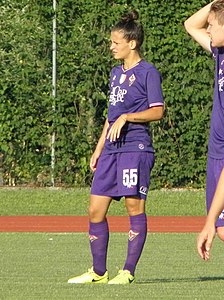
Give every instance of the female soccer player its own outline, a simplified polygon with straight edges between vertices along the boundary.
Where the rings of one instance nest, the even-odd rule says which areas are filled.
[[[145,206],[150,180],[150,172],[154,164],[154,152],[148,126],[148,122],[160,120],[163,116],[164,107],[161,85],[161,75],[154,66],[141,58],[140,50],[144,37],[143,27],[138,20],[138,14],[135,10],[123,15],[119,22],[112,28],[110,49],[115,59],[124,62],[112,69],[110,79],[110,90],[108,116],[98,143],[90,161],[90,167],[94,172],[89,205],[89,235],[90,245],[93,261],[92,268],[82,275],[69,279],[67,283],[94,283],[129,284],[133,282],[136,266],[143,249],[147,234],[147,220],[145,212]],[[106,216],[109,207],[112,200],[120,200],[121,196],[125,198],[125,204],[130,220],[130,226],[127,256],[123,269],[119,271],[118,275],[109,281],[106,264],[109,232]]]

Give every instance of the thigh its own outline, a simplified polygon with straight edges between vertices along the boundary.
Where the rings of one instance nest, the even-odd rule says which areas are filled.
[[[110,197],[115,195],[117,191],[117,158],[116,154],[110,154],[108,155],[101,155],[99,158],[94,176],[91,187],[91,194],[94,195],[105,196]]]
[[[150,173],[152,168],[154,164],[154,154],[146,152],[131,152],[129,153],[122,153],[119,155],[117,164],[118,166],[118,190],[120,194],[128,198],[132,197],[141,199],[146,200],[150,184]]]
[[[224,160],[218,160],[216,159],[208,158],[207,162],[206,179],[206,200],[207,210],[209,210],[212,202],[221,173],[224,166]]]
[[[219,179],[219,178],[224,167],[224,160],[220,160],[208,158],[207,164],[207,168],[206,187],[206,199],[207,213],[209,210],[211,205],[217,186]],[[217,228],[218,227],[220,227],[224,226],[224,209],[223,211],[220,215],[216,223]]]

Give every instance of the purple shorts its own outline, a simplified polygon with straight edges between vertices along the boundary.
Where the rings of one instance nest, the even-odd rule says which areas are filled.
[[[206,199],[207,213],[209,210],[211,205],[216,189],[222,170],[224,167],[224,160],[220,159],[218,159],[208,158],[207,163],[207,169],[206,188]],[[223,210],[218,219],[216,223],[216,227],[223,227],[224,225],[224,210]]]
[[[154,154],[149,152],[127,152],[125,153],[116,153],[104,155],[104,154],[100,156],[97,165],[96,171],[95,171],[91,189],[91,194],[96,195],[107,196],[119,201],[121,197],[132,196],[136,196],[140,199],[146,200],[150,182],[150,172],[154,164]]]

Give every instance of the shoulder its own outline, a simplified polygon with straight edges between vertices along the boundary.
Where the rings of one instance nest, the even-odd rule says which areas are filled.
[[[146,80],[146,81],[150,80],[156,81],[161,83],[162,82],[162,78],[161,74],[155,66],[155,65],[152,64],[143,60],[139,63],[139,65],[136,71],[136,75],[138,74],[141,78],[142,80]]]
[[[144,60],[142,60],[139,64],[139,71],[146,71],[144,72],[149,73],[153,72],[152,73],[154,72],[160,74],[160,73],[156,67],[152,64]]]

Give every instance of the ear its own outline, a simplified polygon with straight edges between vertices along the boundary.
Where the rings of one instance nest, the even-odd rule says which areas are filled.
[[[131,51],[132,49],[133,51],[136,47],[136,41],[135,40],[131,40],[129,43]]]

